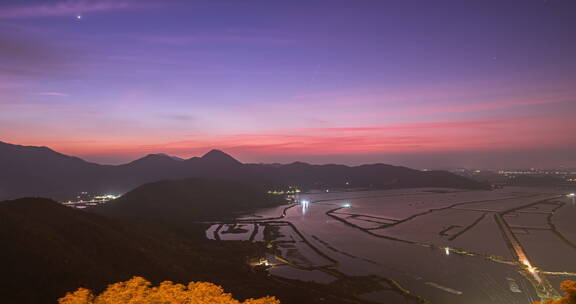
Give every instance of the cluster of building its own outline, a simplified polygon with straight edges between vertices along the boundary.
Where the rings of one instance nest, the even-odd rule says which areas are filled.
[[[69,200],[61,203],[67,206],[75,208],[82,209],[86,208],[90,206],[96,206],[100,204],[103,204],[120,197],[120,195],[108,194],[91,194],[87,192],[82,192],[78,194],[74,200]]]
[[[289,187],[288,189],[284,190],[271,190],[267,191],[268,194],[281,195],[292,195],[296,194],[301,193],[301,190],[297,188],[293,187]]]
[[[538,169],[532,168],[530,169],[526,169],[498,170],[497,173],[501,175],[532,175],[537,176],[546,175],[551,176],[568,177],[571,179],[576,179],[576,169]]]

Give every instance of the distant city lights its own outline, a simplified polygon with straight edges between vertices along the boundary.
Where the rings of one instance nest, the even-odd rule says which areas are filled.
[[[80,209],[86,208],[88,206],[96,206],[99,204],[103,204],[116,199],[122,195],[107,194],[99,195],[90,194],[87,192],[81,192],[80,195],[76,196],[76,200],[72,201],[72,199],[61,203],[63,204],[72,207]]]
[[[271,190],[267,191],[268,194],[279,195],[292,194],[296,194],[301,193],[301,190],[296,188],[292,189],[292,188],[289,190]]]
[[[94,199],[97,200],[111,200],[116,199],[121,196],[117,195],[107,194],[105,195],[99,196],[95,196]]]

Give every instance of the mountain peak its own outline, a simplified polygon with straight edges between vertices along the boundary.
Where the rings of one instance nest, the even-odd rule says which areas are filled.
[[[185,160],[179,157],[170,155],[163,153],[158,153],[154,154],[150,154],[146,156],[148,157],[163,158],[168,158],[174,160],[176,160],[180,161]]]
[[[148,164],[167,164],[172,163],[179,160],[179,159],[166,154],[160,153],[156,154],[149,154],[141,158],[135,160],[129,163],[129,165],[134,165],[139,164],[137,165]]]
[[[168,159],[171,157],[167,156],[169,155],[163,154],[157,153],[159,154],[149,154],[141,158],[140,160],[149,159],[149,160],[160,159]]]
[[[201,159],[211,161],[209,162],[228,163],[240,164],[240,162],[228,154],[220,150],[214,149],[207,153],[202,156]]]

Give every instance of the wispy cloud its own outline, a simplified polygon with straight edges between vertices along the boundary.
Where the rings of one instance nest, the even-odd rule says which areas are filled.
[[[199,43],[205,43],[209,42],[216,43],[236,43],[259,44],[280,44],[278,45],[292,44],[297,43],[296,39],[280,37],[264,36],[251,35],[239,33],[211,33],[209,34],[174,35],[150,36],[140,36],[136,38],[142,41],[151,44],[158,44],[176,46],[182,46]]]
[[[136,2],[120,0],[67,0],[49,4],[24,5],[12,6],[0,6],[0,19],[23,19],[43,17],[65,16],[82,13],[108,11],[130,9],[146,7],[148,4],[142,1]]]
[[[62,97],[66,97],[70,96],[69,94],[60,92],[37,92],[39,93],[34,93],[34,95],[41,96],[47,96]]]

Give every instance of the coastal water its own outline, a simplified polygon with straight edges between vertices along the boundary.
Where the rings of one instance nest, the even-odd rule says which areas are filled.
[[[260,210],[254,214],[240,217],[234,222],[214,224],[207,232],[207,237],[224,240],[248,240],[267,243],[271,252],[261,260],[267,265],[270,274],[281,277],[350,287],[357,281],[367,288],[351,288],[358,298],[385,303],[456,303],[483,304],[487,303],[524,304],[556,295],[559,282],[563,279],[569,279],[576,270],[576,247],[573,242],[575,227],[567,214],[576,215],[576,207],[558,191],[547,189],[510,188],[492,191],[468,191],[437,189],[423,189],[319,193],[298,195],[296,204]],[[562,249],[561,260],[546,252],[550,246]],[[545,272],[568,272],[562,275],[550,275]]]

